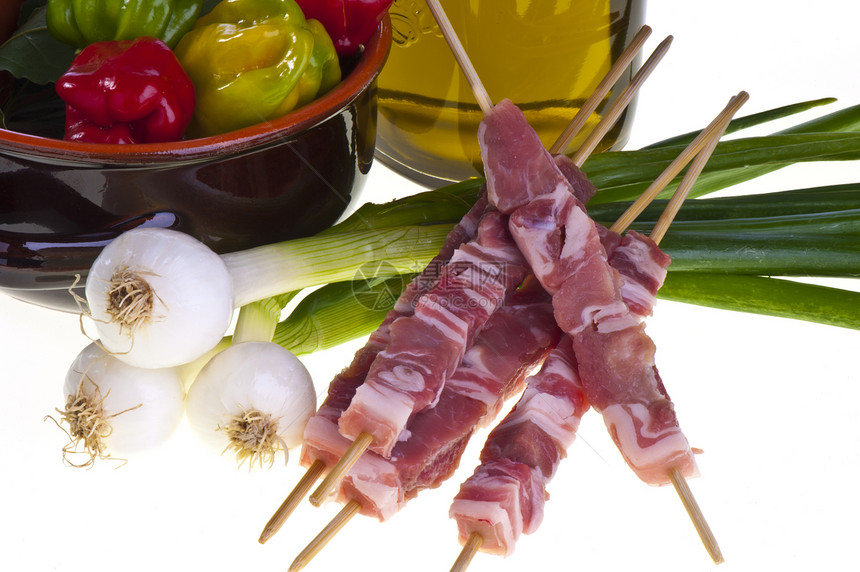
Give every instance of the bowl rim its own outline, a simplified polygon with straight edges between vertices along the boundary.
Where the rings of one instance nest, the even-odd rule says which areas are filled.
[[[385,15],[375,33],[364,46],[364,51],[356,66],[335,88],[309,103],[281,117],[219,135],[164,143],[120,144],[82,143],[27,134],[0,128],[0,154],[9,154],[33,160],[43,159],[84,164],[95,167],[102,165],[126,165],[132,167],[181,161],[204,160],[227,151],[230,155],[262,147],[293,136],[326,121],[347,107],[375,81],[387,58],[392,36],[390,17]]]

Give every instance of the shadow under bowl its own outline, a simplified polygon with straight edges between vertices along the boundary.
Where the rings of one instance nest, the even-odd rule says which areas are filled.
[[[391,41],[390,21],[386,18],[359,57],[343,62],[344,80],[331,92],[283,117],[222,135],[162,144],[120,145],[89,144],[47,138],[0,129],[0,291],[24,301],[64,311],[79,310],[70,289],[81,295],[89,267],[103,247],[120,233],[142,225],[178,229],[197,238],[219,253],[233,252],[288,239],[311,235],[330,226],[356,204],[373,160],[376,137],[376,78],[386,59]]]

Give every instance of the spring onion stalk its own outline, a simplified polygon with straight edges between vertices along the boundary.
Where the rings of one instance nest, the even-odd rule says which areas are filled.
[[[70,366],[64,384],[65,406],[60,410],[61,422],[67,423],[70,440],[63,450],[65,461],[74,466],[91,466],[97,459],[112,458],[121,459],[162,444],[173,434],[183,416],[184,396],[178,370],[174,368],[158,369],[144,369],[131,366],[106,353],[98,342],[93,342],[81,351]],[[79,456],[84,461],[75,461]]]
[[[181,286],[153,287],[169,274],[162,266],[124,261],[114,254],[99,272],[91,272],[87,284],[87,299],[103,344],[121,359],[145,367],[162,367],[189,362],[219,343],[236,307],[282,293],[351,279],[364,263],[384,260],[389,277],[421,268],[435,253],[448,229],[466,210],[480,191],[481,180],[476,179],[385,205],[366,205],[337,226],[317,236],[222,256],[176,256],[177,247],[169,246],[151,258],[172,259],[186,279]],[[740,199],[733,203],[701,203],[688,200],[665,243],[679,270],[776,274],[856,275],[856,250],[845,236],[831,248],[820,241],[804,251],[803,240],[815,240],[819,231],[833,239],[837,234],[818,221],[797,223],[805,227],[789,229],[791,222],[782,220],[782,235],[773,220],[763,221],[764,228],[742,234],[743,229],[724,222],[733,207],[732,218],[755,218],[768,215],[765,203],[754,205]],[[847,160],[860,158],[860,107],[854,106],[767,137],[742,138],[721,142],[691,194],[698,197],[799,161]],[[643,150],[594,154],[584,168],[600,190],[588,207],[599,221],[598,210],[606,203],[633,199],[678,154],[675,141]],[[791,205],[796,215],[815,217],[828,211],[813,204],[830,202],[835,190],[802,197],[798,194],[778,201],[780,210]],[[788,110],[777,110],[752,119],[739,119],[738,128],[775,118],[814,104],[801,104]],[[712,224],[723,233],[713,239],[705,227],[682,229],[689,212],[689,219],[723,221]],[[197,272],[197,262],[205,258],[218,258],[224,268]],[[201,292],[231,289],[231,294],[216,301]],[[166,333],[175,313],[181,315],[179,334]],[[199,342],[191,330],[208,322],[210,326]],[[845,219],[829,228],[851,229],[851,221]],[[105,251],[120,251],[118,238]]]
[[[860,184],[848,184],[746,196],[700,199],[686,203],[662,244],[674,260],[669,269],[666,292],[680,300],[677,275],[686,277],[701,277],[699,287],[685,291],[682,302],[709,305],[725,304],[732,309],[757,313],[780,312],[789,318],[793,307],[798,308],[798,318],[821,323],[854,327],[850,311],[840,300],[845,291],[834,289],[825,289],[755,276],[760,273],[780,273],[788,275],[852,276],[860,272],[860,244],[855,239],[860,221]],[[297,353],[312,352],[367,334],[378,325],[385,313],[381,303],[377,312],[370,312],[354,293],[357,284],[341,283],[324,287],[307,296],[277,328],[275,340]],[[590,210],[597,220],[609,225],[630,203],[612,203],[593,206]],[[664,208],[666,201],[659,201],[637,218],[637,229],[648,232]],[[742,304],[748,279],[757,286],[762,298],[769,297],[770,304],[755,302]],[[801,305],[789,293],[812,291],[807,304]],[[380,296],[374,299],[382,303],[386,298]]]
[[[201,370],[190,388],[186,401],[186,417],[193,432],[204,442],[216,451],[233,453],[240,466],[247,460],[249,467],[271,465],[279,454],[283,454],[285,463],[289,457],[289,450],[300,445],[304,426],[316,410],[316,393],[309,372],[293,353],[270,341],[282,310],[291,294],[247,304],[241,308],[231,344],[212,358]]]
[[[281,295],[268,298],[245,305],[240,309],[234,333],[232,337],[232,343],[240,343],[246,341],[270,341],[273,336],[281,314],[286,306],[295,296],[298,292],[290,292]]]
[[[141,367],[171,367],[193,361],[219,343],[230,325],[234,309],[269,297],[327,283],[353,279],[362,265],[384,261],[378,268],[392,276],[422,268],[436,254],[451,225],[445,224],[332,233],[274,244],[219,256],[198,241],[181,232],[155,228],[135,229],[122,234],[106,246],[94,263],[87,278],[86,297],[98,335],[106,349],[127,363]]]
[[[234,281],[234,299],[237,307],[264,298],[313,286],[353,279],[359,269],[366,265],[386,261],[379,268],[391,276],[414,271],[425,266],[438,252],[441,242],[451,228],[450,224],[439,225],[396,227],[364,231],[325,233],[313,237],[264,246],[236,253],[225,254],[221,257]]]
[[[860,209],[860,183],[848,183],[844,184],[726,197],[711,197],[686,202],[676,216],[675,221],[702,220],[718,220],[752,218],[785,215],[808,215],[854,209]],[[607,222],[615,221],[627,208],[632,202],[622,201],[591,206],[588,211],[597,220]],[[654,200],[637,218],[637,222],[654,224],[669,202],[665,200]]]
[[[833,287],[762,276],[751,276],[685,272],[675,272],[669,274],[658,295],[662,299],[694,304],[721,309],[794,319],[853,329],[860,329],[860,292]]]
[[[413,275],[409,274],[386,279],[380,278],[330,284],[314,291],[300,301],[287,318],[278,323],[272,341],[299,355],[307,354],[326,349],[369,334],[377,328]]]

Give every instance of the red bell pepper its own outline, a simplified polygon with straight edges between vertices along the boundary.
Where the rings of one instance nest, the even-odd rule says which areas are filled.
[[[57,81],[56,90],[66,104],[66,122],[64,139],[84,142],[103,143],[150,143],[172,141],[181,139],[191,119],[195,106],[194,86],[171,49],[160,39],[141,37],[133,40],[96,42],[83,49],[73,61],[70,68]]]
[[[375,32],[380,22],[386,13],[393,0],[296,0],[307,18],[319,20],[333,40],[337,51],[339,55],[350,55],[356,53],[359,49]]]

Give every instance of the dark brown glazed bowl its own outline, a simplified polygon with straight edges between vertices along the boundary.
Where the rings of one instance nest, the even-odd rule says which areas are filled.
[[[376,79],[390,48],[391,32],[387,17],[360,57],[344,64],[344,79],[333,91],[284,117],[219,136],[161,144],[121,145],[89,144],[39,137],[0,129],[0,290],[13,297],[58,310],[79,310],[69,290],[78,275],[82,286],[91,264],[104,245],[121,232],[139,226],[173,227],[196,237],[220,254],[315,233],[333,224],[357,200],[373,160],[376,135]]]

